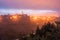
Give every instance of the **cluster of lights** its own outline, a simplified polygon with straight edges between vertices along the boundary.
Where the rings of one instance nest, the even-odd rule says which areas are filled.
[[[20,16],[16,15],[13,15],[10,17],[11,21],[15,22],[19,21]]]
[[[55,20],[55,17],[47,16],[49,17],[43,16],[30,16],[30,21],[33,22],[38,23],[39,21],[44,22],[49,22],[50,21],[51,22]],[[12,15],[11,17],[10,15],[10,20],[14,22],[18,22],[20,20],[21,16],[17,15]],[[2,18],[3,19],[1,15],[0,17],[0,22],[2,22]]]
[[[49,17],[44,16],[40,17],[42,16],[32,16],[30,17],[31,21],[38,22],[40,21],[45,22],[53,22],[55,19],[55,17],[47,16]]]
[[[20,20],[21,16],[17,15],[12,15],[9,17],[12,22],[18,22]],[[0,18],[0,24],[3,20],[3,17],[1,15]]]

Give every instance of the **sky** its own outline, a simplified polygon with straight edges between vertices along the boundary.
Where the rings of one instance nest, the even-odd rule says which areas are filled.
[[[16,10],[17,8],[18,10],[22,10],[23,8],[24,10],[29,10],[29,11],[32,10],[36,12],[36,10],[40,10],[41,11],[42,10],[42,12],[44,12],[44,10],[46,11],[46,10],[49,10],[46,12],[45,13],[48,13],[48,11],[53,11],[53,13],[57,12],[57,14],[60,14],[60,0],[0,0],[0,10],[2,10],[2,13],[1,13],[1,11],[0,11],[0,14],[5,14],[5,13],[3,13],[4,11],[3,10],[9,9],[7,11],[10,11],[10,9]],[[31,13],[31,14],[36,14],[36,13]],[[40,14],[39,12],[38,14]],[[3,10],[2,9],[3,9]],[[11,10],[12,11],[12,10]],[[6,13],[7,13],[7,12]],[[28,13],[27,13],[28,14]]]

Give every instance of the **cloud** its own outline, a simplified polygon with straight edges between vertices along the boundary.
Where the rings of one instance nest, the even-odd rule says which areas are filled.
[[[50,10],[30,10],[24,9],[26,10],[22,9],[21,10],[19,9],[0,9],[0,14],[4,14],[2,15],[10,13],[8,14],[17,14],[15,13],[20,14],[21,14],[23,10],[24,15],[25,14],[36,16],[60,16],[57,14],[60,14],[56,11]]]
[[[60,0],[0,0],[0,7],[5,8],[14,8],[27,9],[40,9],[38,10],[43,9],[49,9],[56,10],[54,9],[59,10],[60,10]]]

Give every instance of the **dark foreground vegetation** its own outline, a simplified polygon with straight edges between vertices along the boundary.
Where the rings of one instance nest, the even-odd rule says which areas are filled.
[[[33,32],[33,31],[29,34],[23,34],[19,33],[19,35],[12,35],[12,31],[13,33],[14,34],[16,33],[12,30],[9,30],[11,31],[4,33],[4,31],[2,35],[0,32],[0,40],[60,40],[60,25],[59,27],[60,24],[58,22],[57,25],[52,24],[48,22],[48,23],[43,25],[41,29],[40,29],[38,24],[37,27],[36,32]],[[3,30],[2,29],[2,31],[3,31]],[[10,33],[9,34],[9,32],[10,32]]]

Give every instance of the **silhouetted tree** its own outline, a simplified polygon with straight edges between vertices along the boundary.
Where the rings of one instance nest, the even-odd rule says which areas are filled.
[[[56,27],[54,26],[55,25],[48,22],[47,24],[43,25],[42,29],[40,30],[42,30],[42,34],[45,38],[47,40],[53,40],[57,38],[55,38],[56,34]]]

